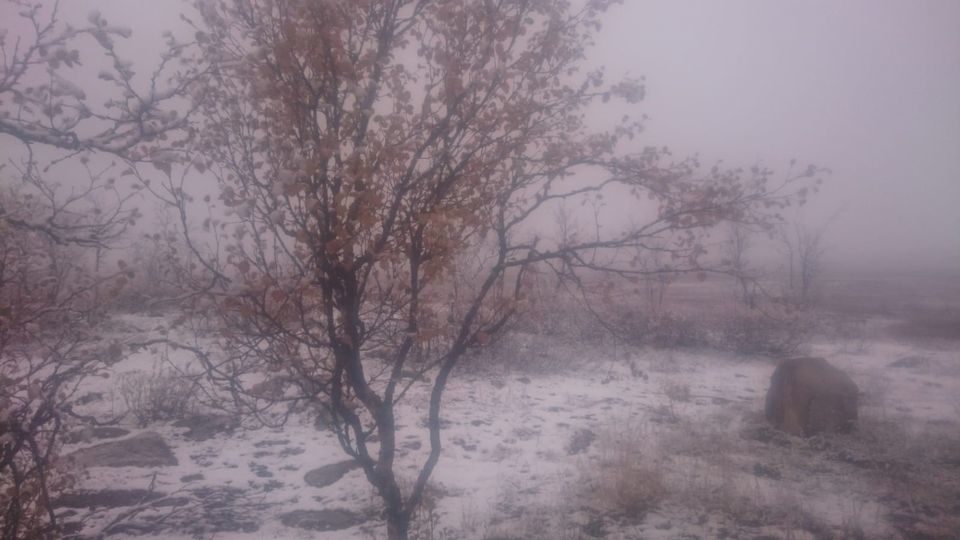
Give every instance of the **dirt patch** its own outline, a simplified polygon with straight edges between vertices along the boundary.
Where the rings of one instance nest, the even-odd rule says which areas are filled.
[[[256,517],[263,508],[262,504],[250,501],[243,489],[227,486],[207,486],[192,491],[192,495],[199,500],[199,507],[193,516],[186,520],[174,530],[184,530],[197,537],[211,537],[219,533],[242,532],[247,533],[259,531],[260,524]]]
[[[275,446],[282,446],[287,445],[291,442],[287,439],[282,439],[280,440],[265,440],[255,443],[253,447],[259,448],[263,448]]]
[[[925,315],[891,325],[888,329],[889,333],[895,337],[913,340],[940,340],[955,341],[960,340],[960,313],[945,313],[936,315]]]
[[[73,404],[76,405],[84,405],[95,402],[103,400],[103,392],[89,392],[81,396],[76,399]]]
[[[568,456],[582,453],[587,451],[590,446],[596,438],[596,434],[590,429],[583,428],[576,431],[569,442],[566,448]]]
[[[340,509],[325,509],[321,510],[297,510],[280,515],[280,520],[285,526],[298,528],[313,531],[329,531],[345,529],[362,524],[367,520],[363,517],[350,511]]]
[[[173,426],[187,428],[189,429],[183,435],[188,439],[194,441],[205,441],[212,438],[221,433],[228,434],[232,434],[237,427],[237,421],[231,417],[220,415],[212,415],[199,414],[177,421]]]
[[[931,366],[931,361],[928,357],[922,356],[908,356],[899,359],[889,364],[889,367],[896,368],[927,368]]]
[[[176,466],[178,462],[172,451],[160,435],[154,432],[146,432],[127,439],[103,443],[73,452],[68,458],[73,460],[79,465],[85,467],[151,467]]]
[[[87,508],[102,507],[113,508],[127,506],[132,506],[156,500],[166,496],[161,492],[152,491],[141,489],[108,489],[99,491],[87,490],[64,494],[56,498],[53,503],[55,507],[80,508]]]
[[[781,431],[775,429],[766,424],[750,423],[741,430],[739,435],[741,439],[756,441],[761,443],[774,445],[784,448],[788,448],[793,446],[792,436]]]
[[[68,433],[64,438],[64,442],[69,443],[88,442],[92,440],[113,439],[129,435],[129,430],[117,427],[105,426],[82,429]]]

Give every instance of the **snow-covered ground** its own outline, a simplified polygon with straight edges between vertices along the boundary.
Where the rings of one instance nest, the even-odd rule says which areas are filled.
[[[772,432],[762,421],[763,400],[775,363],[769,359],[737,357],[728,353],[560,343],[532,334],[511,334],[498,346],[496,363],[483,356],[467,360],[448,385],[444,407],[443,454],[432,479],[428,498],[414,525],[414,537],[425,539],[592,538],[749,538],[900,537],[904,531],[925,531],[932,537],[951,537],[960,523],[960,350],[953,344],[913,345],[870,334],[865,338],[813,342],[808,350],[848,372],[861,389],[861,429],[853,435],[799,439]],[[333,433],[317,426],[313,417],[293,417],[283,428],[222,431],[205,438],[167,421],[139,427],[129,414],[118,424],[133,435],[157,432],[172,449],[178,465],[151,467],[91,467],[78,479],[76,490],[153,489],[167,498],[134,514],[126,506],[104,511],[86,523],[87,533],[124,514],[129,525],[115,538],[269,538],[366,539],[383,537],[380,502],[360,470],[344,466],[344,477],[322,488],[306,483],[307,472],[347,460]],[[122,385],[137,373],[152,374],[163,365],[156,351],[145,349],[115,365],[112,377],[88,379],[78,395],[94,394],[78,410],[103,416],[125,412]],[[416,385],[398,412],[400,457],[396,468],[413,480],[430,446],[423,422],[430,386],[427,380]],[[117,321],[115,339],[148,338],[164,319],[126,315]],[[307,529],[291,525],[298,510],[331,512],[305,516],[332,520]],[[109,441],[86,437],[65,447],[64,454]],[[173,351],[168,361],[183,366],[193,360],[187,351]],[[87,509],[62,509],[79,518]],[[906,367],[889,366],[907,357]]]

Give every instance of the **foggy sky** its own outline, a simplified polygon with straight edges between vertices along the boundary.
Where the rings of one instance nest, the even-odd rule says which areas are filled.
[[[960,269],[960,1],[903,0],[707,1],[627,0],[608,20],[593,56],[607,65],[609,74],[627,73],[646,76],[648,93],[642,109],[650,116],[647,133],[650,142],[669,145],[682,153],[699,152],[708,163],[720,157],[733,166],[762,162],[781,171],[792,157],[832,169],[820,194],[804,212],[804,219],[814,227],[840,212],[829,228],[829,258],[850,266],[879,264],[906,267],[912,262]]]
[[[708,166],[721,157],[730,167],[760,163],[782,171],[792,157],[833,170],[819,196],[803,212],[802,218],[814,228],[837,216],[829,225],[828,259],[847,266],[881,265],[904,267],[912,263],[960,269],[960,2],[953,0],[809,0],[799,1],[729,0],[723,1],[627,0],[611,12],[590,58],[592,64],[605,64],[611,80],[622,74],[646,77],[647,98],[633,113],[648,115],[647,131],[639,145],[668,145],[681,155],[698,152]],[[134,28],[129,57],[156,56],[161,31],[177,26],[181,1],[113,0],[80,0],[63,4],[65,19],[83,20],[94,6],[111,21]]]

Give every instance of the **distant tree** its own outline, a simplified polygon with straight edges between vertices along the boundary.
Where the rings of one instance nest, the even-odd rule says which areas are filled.
[[[0,140],[6,162],[0,165],[0,538],[59,538],[62,534],[51,500],[70,483],[73,473],[58,457],[64,428],[71,422],[97,422],[97,418],[81,418],[70,406],[82,378],[97,373],[121,357],[122,349],[97,337],[95,324],[106,296],[98,292],[115,292],[132,275],[123,264],[109,271],[94,271],[102,253],[136,221],[140,213],[131,204],[134,191],[122,186],[115,165],[90,159],[99,154],[140,159],[147,155],[149,143],[165,139],[183,124],[183,114],[173,114],[164,105],[181,98],[182,86],[163,91],[157,71],[144,94],[135,90],[131,65],[119,57],[114,40],[130,35],[127,30],[110,25],[95,12],[83,26],[60,24],[56,4],[10,0],[0,3]],[[110,60],[100,75],[103,90],[110,98],[103,104],[71,81],[89,58],[92,45]],[[69,170],[68,178],[52,176]],[[180,83],[190,79],[184,71]]]
[[[785,257],[786,277],[786,287],[785,298],[793,305],[803,308],[812,307],[816,302],[821,292],[824,257],[826,252],[824,239],[827,226],[812,228],[798,221],[781,225],[778,230],[781,250]]]
[[[758,295],[762,292],[757,281],[759,277],[748,261],[748,252],[753,243],[753,233],[748,226],[742,223],[733,222],[728,224],[727,239],[724,250],[732,274],[737,281],[739,296],[742,303],[750,309],[757,307]]]
[[[670,248],[663,249],[662,242],[651,242],[641,247],[634,249],[636,266],[645,272],[643,279],[645,287],[645,294],[648,308],[656,315],[662,314],[667,291],[678,275],[672,271],[672,262],[664,259],[670,259],[673,254]]]
[[[525,308],[525,276],[537,264],[551,262],[561,268],[643,277],[651,272],[631,265],[622,252],[656,245],[671,261],[671,272],[702,271],[703,233],[721,221],[770,222],[780,209],[795,202],[791,179],[773,183],[767,169],[700,172],[694,160],[673,161],[667,151],[650,147],[628,151],[641,126],[628,118],[608,131],[592,132],[586,121],[591,104],[613,100],[634,104],[644,96],[638,80],[605,84],[602,70],[584,71],[585,52],[612,1],[499,0],[448,2],[429,0],[318,2],[310,0],[199,1],[195,35],[203,51],[196,71],[210,72],[204,87],[193,92],[202,115],[189,156],[167,166],[168,180],[154,191],[179,208],[185,231],[196,202],[189,193],[189,169],[198,167],[218,178],[220,202],[210,201],[214,238],[189,237],[199,264],[209,275],[205,309],[224,318],[218,351],[187,343],[203,362],[212,383],[252,417],[278,423],[297,410],[324,409],[344,451],[355,460],[384,502],[388,539],[404,539],[441,453],[441,414],[444,391],[459,361],[471,350],[485,345]],[[530,223],[564,201],[578,202],[613,189],[621,196],[654,201],[654,208],[627,229],[551,243],[536,236]],[[409,485],[398,468],[398,407],[417,384],[429,384],[429,404],[424,416],[430,443]],[[468,253],[491,255],[476,259],[476,282],[454,286],[456,264]],[[419,354],[429,342],[432,354]]]

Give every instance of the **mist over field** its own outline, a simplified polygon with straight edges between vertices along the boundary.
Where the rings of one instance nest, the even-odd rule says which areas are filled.
[[[625,0],[338,0],[54,1],[0,0],[0,538],[287,538],[456,540],[691,538],[954,538],[960,525],[960,8],[953,0],[806,2]]]
[[[960,98],[960,36],[956,31],[960,6],[950,2],[853,2],[809,2],[787,5],[776,2],[676,3],[664,2],[631,2],[607,23],[594,57],[607,63],[611,72],[627,71],[648,77],[648,92],[643,111],[650,116],[648,137],[684,152],[700,152],[706,162],[718,159],[745,165],[761,162],[778,169],[793,158],[831,168],[822,191],[803,215],[814,226],[829,222],[830,245],[836,262],[860,270],[870,266],[958,268],[960,226],[955,208],[960,199]]]

